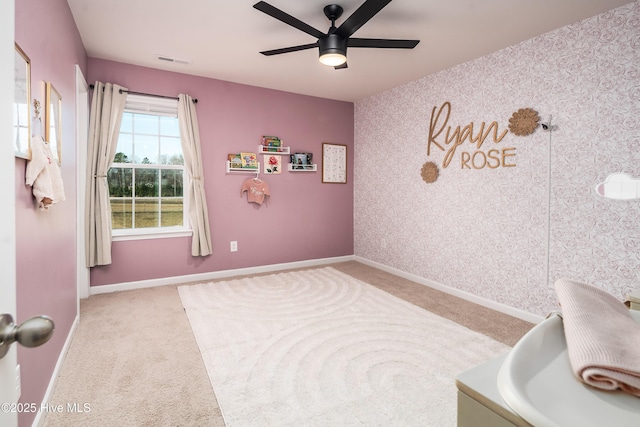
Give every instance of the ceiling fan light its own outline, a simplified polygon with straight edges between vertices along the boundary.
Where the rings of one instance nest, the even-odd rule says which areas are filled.
[[[332,33],[318,40],[319,52],[319,60],[322,64],[333,67],[341,65],[346,62],[347,43],[347,39]]]
[[[322,64],[333,67],[341,65],[346,62],[346,56],[340,53],[327,53],[320,55],[319,60]]]

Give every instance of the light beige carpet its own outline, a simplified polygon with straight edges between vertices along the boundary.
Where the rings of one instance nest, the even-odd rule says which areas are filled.
[[[66,412],[42,414],[45,427],[93,427],[116,426],[120,427],[161,426],[225,427],[209,378],[175,285],[157,287],[94,295],[81,301],[79,323],[48,403],[56,405],[71,403],[89,403],[92,411],[82,413]],[[330,264],[337,270],[341,271],[416,305],[508,345],[513,345],[534,325],[355,261]],[[455,383],[456,372],[448,381]]]
[[[60,372],[54,391],[48,403],[54,407],[61,406],[63,411],[43,411],[44,427],[158,427],[162,426],[219,427],[224,426],[209,382],[175,286],[158,287],[96,295],[81,301],[81,318]],[[88,404],[88,411],[67,411],[67,405],[76,403],[83,408]]]
[[[178,287],[179,292],[227,427],[282,426],[456,426],[456,390],[453,378],[465,370],[509,351],[508,346],[425,310],[330,267]]]

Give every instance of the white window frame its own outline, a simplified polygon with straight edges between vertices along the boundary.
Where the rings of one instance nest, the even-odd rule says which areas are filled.
[[[164,238],[185,237],[193,235],[190,225],[188,216],[189,208],[188,204],[189,198],[190,180],[188,172],[183,166],[183,212],[183,226],[130,229],[112,229],[112,241],[138,240]],[[177,99],[173,99],[133,94],[128,94],[124,111],[129,113],[148,114],[162,116],[177,117],[178,102]],[[159,167],[156,165],[149,165],[136,164],[137,166],[133,170],[139,169],[147,167],[151,169],[181,169],[175,166]],[[131,163],[115,163],[110,167],[116,167],[131,168]]]

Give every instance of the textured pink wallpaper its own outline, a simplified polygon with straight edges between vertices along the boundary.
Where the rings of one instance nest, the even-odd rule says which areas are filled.
[[[611,173],[622,172],[640,177],[640,3],[636,2],[363,100],[355,104],[355,254],[478,296],[541,315],[558,308],[555,292],[547,285],[562,277],[590,282],[623,299],[631,288],[640,288],[640,201],[614,201],[602,199],[593,189]],[[510,116],[520,108],[533,108],[545,122],[551,115],[558,128],[549,134],[538,127],[532,135],[522,137],[510,132],[496,144],[490,135],[480,150],[512,148],[506,162],[517,166],[473,169],[461,166],[462,150],[470,156],[477,150],[468,142],[457,148],[457,154],[447,168],[441,167],[445,153],[432,145],[429,157],[427,151],[431,112],[448,100],[452,106],[448,126],[463,128],[473,122],[476,135],[481,123],[497,121],[500,133],[508,128]],[[440,175],[436,183],[426,184],[420,176],[421,166],[429,160],[439,165]]]

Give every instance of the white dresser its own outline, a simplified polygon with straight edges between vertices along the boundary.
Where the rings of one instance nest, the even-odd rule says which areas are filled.
[[[497,376],[503,361],[508,354],[496,358],[466,371],[456,377],[456,385],[458,389],[458,405],[457,427],[530,427],[531,425],[512,411],[500,396],[497,385]]]

